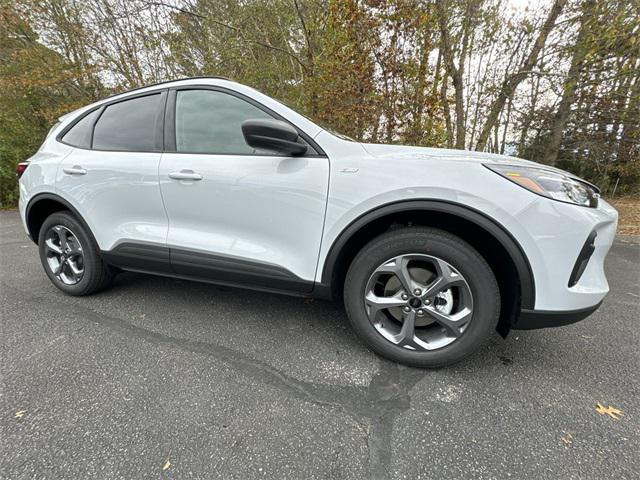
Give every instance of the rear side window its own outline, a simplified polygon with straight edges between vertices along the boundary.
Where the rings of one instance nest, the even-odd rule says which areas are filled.
[[[96,124],[93,135],[93,148],[100,150],[133,151],[152,151],[159,150],[156,146],[156,121],[159,111],[161,94],[154,94],[123,101],[106,107]]]
[[[99,113],[100,109],[97,109],[86,115],[80,120],[62,137],[62,141],[70,145],[87,149],[91,148],[91,136],[93,124],[96,118]]]
[[[249,119],[269,119],[273,117],[257,107],[235,96],[218,91],[206,90],[186,90],[177,92],[176,103],[175,123],[176,145],[177,152],[188,153],[235,154],[250,154],[255,153],[253,148],[246,143],[241,129],[242,122]]]

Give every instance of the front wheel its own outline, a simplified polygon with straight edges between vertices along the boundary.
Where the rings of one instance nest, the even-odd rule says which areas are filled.
[[[351,264],[346,277],[344,291],[345,306],[352,326],[363,341],[378,354],[395,361],[416,367],[440,367],[460,361],[484,344],[497,325],[500,309],[500,297],[498,285],[491,269],[480,254],[460,238],[444,231],[422,227],[409,227],[392,231],[377,237],[364,247]]]

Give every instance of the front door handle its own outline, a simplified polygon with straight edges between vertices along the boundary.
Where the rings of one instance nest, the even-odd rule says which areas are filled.
[[[172,172],[168,174],[169,178],[177,180],[188,180],[197,181],[202,180],[203,177],[200,174],[193,172],[193,170],[184,169],[179,172]]]
[[[70,168],[63,168],[63,172],[66,174],[71,175],[84,175],[88,172],[85,169],[78,165],[76,165]]]

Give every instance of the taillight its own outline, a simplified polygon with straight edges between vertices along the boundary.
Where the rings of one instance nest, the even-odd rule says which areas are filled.
[[[29,162],[21,162],[17,164],[16,169],[16,175],[19,179],[20,178],[27,168],[29,164]]]

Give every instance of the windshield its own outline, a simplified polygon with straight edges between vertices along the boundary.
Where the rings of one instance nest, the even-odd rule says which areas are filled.
[[[322,128],[333,135],[341,139],[349,141],[355,142],[356,140],[344,134],[338,132],[326,126],[314,121],[317,124]]]
[[[279,99],[273,99],[275,100],[312,122],[331,134],[341,139],[348,141],[356,142],[356,140],[346,135],[336,131],[332,128],[326,125],[324,122],[318,121],[299,111],[298,109]]]

